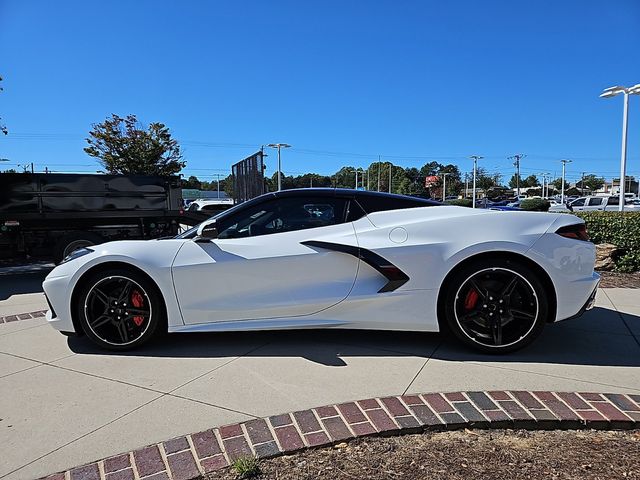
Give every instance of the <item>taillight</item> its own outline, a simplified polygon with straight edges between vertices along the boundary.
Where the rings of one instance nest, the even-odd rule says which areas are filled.
[[[589,241],[589,237],[586,229],[586,225],[584,223],[580,224],[569,225],[559,228],[556,232],[557,234],[562,236],[568,238],[585,241]]]

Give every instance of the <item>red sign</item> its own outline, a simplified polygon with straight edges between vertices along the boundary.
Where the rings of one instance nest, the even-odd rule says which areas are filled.
[[[429,188],[430,187],[437,185],[439,182],[439,177],[437,176],[426,176],[425,179],[425,187]]]

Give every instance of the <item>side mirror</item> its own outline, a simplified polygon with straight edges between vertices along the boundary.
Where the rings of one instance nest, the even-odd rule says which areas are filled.
[[[218,238],[218,231],[215,222],[205,222],[198,227],[196,241],[201,240],[206,240],[204,241],[212,240]]]

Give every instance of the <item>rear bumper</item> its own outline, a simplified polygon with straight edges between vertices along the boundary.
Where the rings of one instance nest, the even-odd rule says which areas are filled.
[[[595,303],[596,294],[600,279],[599,275],[594,272],[594,274],[598,277],[595,285],[591,293],[584,304],[576,314],[562,320],[568,320],[577,318],[581,316],[588,310],[592,309]]]

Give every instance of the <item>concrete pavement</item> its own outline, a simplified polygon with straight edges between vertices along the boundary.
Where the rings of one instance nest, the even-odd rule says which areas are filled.
[[[0,389],[3,405],[0,416],[0,441],[5,446],[0,461],[0,478],[33,478],[183,434],[247,419],[357,399],[420,392],[471,390],[541,390],[640,393],[640,290],[606,289],[598,291],[597,307],[581,318],[549,326],[533,347],[502,358],[476,354],[436,334],[342,331],[320,331],[168,335],[144,349],[132,353],[116,354],[96,350],[84,339],[67,338],[50,328],[43,319],[22,320],[0,325]],[[44,272],[14,274],[10,278],[0,275],[0,316],[45,308],[42,295],[37,292],[37,282]]]

